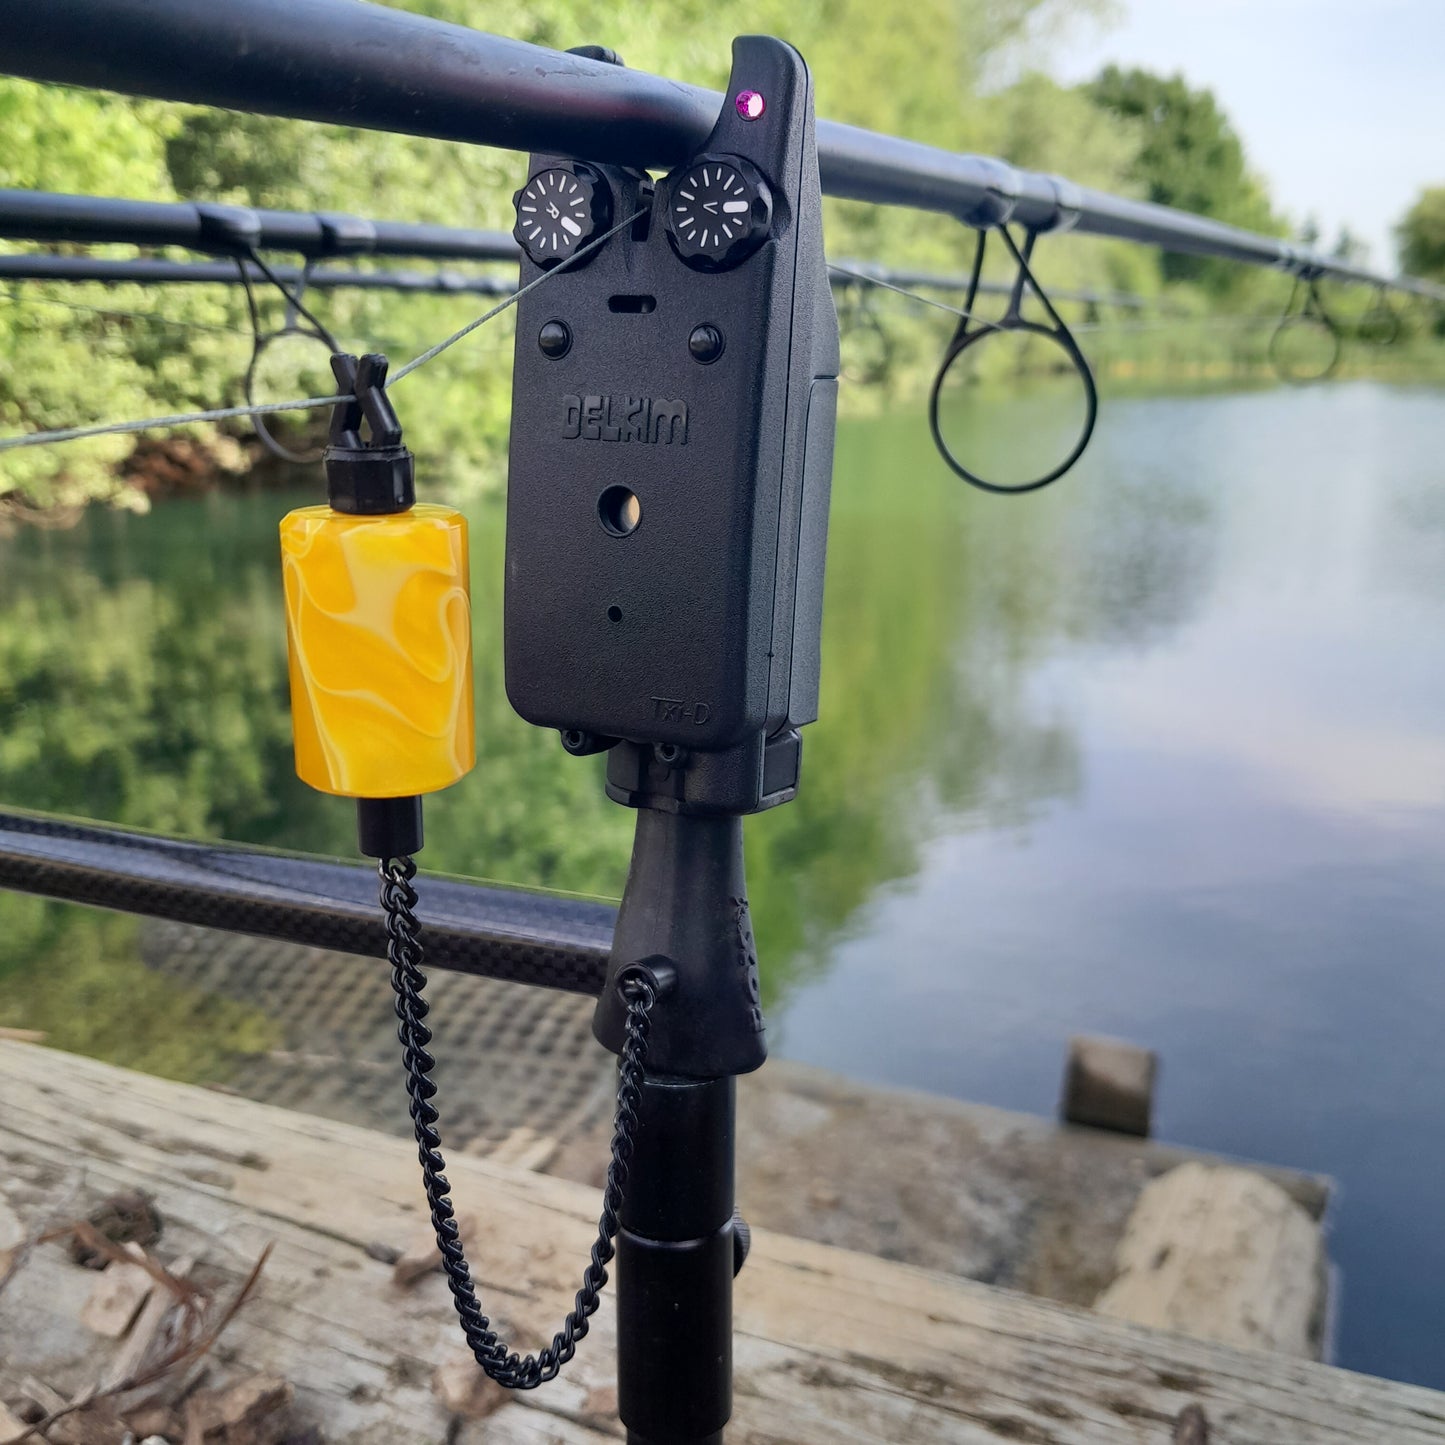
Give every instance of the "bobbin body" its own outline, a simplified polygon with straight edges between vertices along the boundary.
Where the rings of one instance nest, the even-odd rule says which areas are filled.
[[[347,515],[325,505],[298,509],[282,520],[281,537],[296,770],[302,780],[322,792],[360,798],[397,798],[440,790],[464,776],[475,763],[466,518],[451,508],[423,503],[389,515]]]

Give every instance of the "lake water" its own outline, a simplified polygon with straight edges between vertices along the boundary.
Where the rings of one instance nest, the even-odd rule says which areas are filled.
[[[1340,1183],[1330,1248],[1340,1273],[1337,1359],[1356,1368],[1445,1387],[1445,891],[1445,448],[1445,392],[1355,383],[1314,390],[1106,400],[1093,447],[1077,471],[1043,494],[1004,500],[970,491],[934,459],[921,414],[846,424],[840,431],[825,640],[823,718],[806,737],[804,790],[797,803],[749,822],[750,873],[775,1051],[863,1078],[1050,1114],[1071,1032],[1117,1033],[1162,1052],[1157,1132],[1187,1144],[1332,1174]],[[349,809],[306,792],[290,775],[274,523],[299,497],[267,494],[166,503],[146,519],[94,514],[75,530],[0,541],[0,800],[154,827],[346,854],[352,849]],[[454,872],[616,895],[625,867],[630,817],[602,799],[597,760],[577,761],[510,715],[500,683],[500,506],[486,504],[473,513],[480,765],[429,810],[427,864]],[[225,1048],[264,1038],[264,1022],[223,1010],[175,1016],[175,999],[149,995],[121,924],[82,928],[68,911],[0,896],[0,1012],[43,1018],[65,1044],[198,1077]],[[980,424],[997,438],[1037,417],[1038,398],[990,404]],[[106,1026],[123,998],[124,1030]]]

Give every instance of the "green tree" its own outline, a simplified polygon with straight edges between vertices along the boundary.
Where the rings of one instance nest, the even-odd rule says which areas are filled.
[[[1342,224],[1329,253],[1335,258],[1349,264],[1363,266],[1368,264],[1370,248],[1367,242],[1356,234],[1347,224]]]
[[[1191,88],[1181,75],[1162,77],[1140,68],[1124,69],[1110,64],[1084,89],[1098,106],[1136,125],[1141,139],[1133,172],[1149,200],[1258,231],[1281,235],[1283,226],[1273,213],[1262,182],[1248,170],[1243,145],[1211,91]],[[1215,294],[1228,293],[1237,283],[1241,269],[1229,262],[1164,252],[1160,263],[1166,280],[1194,280]]]
[[[1082,185],[1128,195],[1141,190],[1134,171],[1139,145],[1138,127],[1102,110],[1076,88],[1064,88],[1042,74],[1030,73],[991,98],[987,111],[988,131],[980,146],[1021,168],[1061,174]],[[1042,280],[1057,288],[1090,287],[1147,294],[1159,288],[1158,266],[1151,252],[1131,244],[1069,234],[1059,244],[1041,237],[1036,270]],[[1011,278],[1011,267],[1001,263],[995,278]]]
[[[134,195],[163,201],[174,198],[164,158],[165,135],[173,124],[165,106],[0,78],[0,187],[68,192]],[[39,300],[60,293],[53,288],[37,293],[12,285],[0,295],[0,431],[29,430],[73,424],[103,415],[102,408],[144,406],[149,392],[147,371],[133,351],[134,327],[129,338],[94,314]],[[64,456],[44,451],[15,453],[0,468],[0,521],[8,499],[23,496],[28,504],[52,509],[80,503],[93,496],[122,500],[127,490],[115,470],[132,445],[119,437],[78,444]],[[139,287],[105,295],[97,287],[66,295],[66,300],[127,310],[139,304]]]
[[[1396,229],[1401,269],[1417,276],[1445,279],[1445,186],[1424,189]]]

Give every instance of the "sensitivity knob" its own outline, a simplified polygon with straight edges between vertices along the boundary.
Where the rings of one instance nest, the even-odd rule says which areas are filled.
[[[518,217],[512,233],[535,265],[549,270],[572,257],[579,248],[611,226],[612,202],[609,186],[597,171],[582,163],[552,166],[537,173],[513,197]]]
[[[768,236],[772,217],[772,200],[767,182],[752,164],[738,156],[702,156],[669,177],[666,186],[666,232],[674,251],[691,269],[713,273],[732,268],[756,251]]]

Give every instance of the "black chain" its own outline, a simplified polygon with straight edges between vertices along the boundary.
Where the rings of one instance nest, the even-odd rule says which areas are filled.
[[[451,1294],[467,1341],[484,1373],[506,1388],[528,1390],[553,1379],[575,1353],[577,1343],[586,1335],[608,1277],[634,1140],[655,989],[645,976],[633,979],[626,987],[626,1044],[622,1055],[612,1145],[597,1236],[573,1306],[548,1348],[522,1358],[499,1339],[479,1303],[458,1231],[437,1128],[438,1112],[431,1101],[437,1088],[429,1076],[435,1061],[427,1049],[433,1035],[424,1022],[429,1007],[421,996],[425,985],[419,923],[415,913],[414,860],[405,856],[379,860],[380,898],[386,917],[388,948],[410,1103],[426,1195]]]

